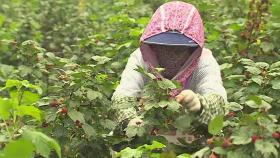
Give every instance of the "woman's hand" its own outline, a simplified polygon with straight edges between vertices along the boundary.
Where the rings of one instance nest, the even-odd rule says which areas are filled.
[[[197,96],[192,90],[183,90],[180,94],[176,96],[176,101],[180,103],[185,107],[189,109],[191,111],[196,112],[200,110],[201,108],[201,104],[198,97]]]

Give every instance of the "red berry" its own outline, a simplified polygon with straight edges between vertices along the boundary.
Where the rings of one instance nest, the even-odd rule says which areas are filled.
[[[257,140],[263,139],[262,138],[262,137],[255,134],[251,136],[251,139],[254,144]]]
[[[83,124],[78,120],[75,121],[75,126],[79,127],[80,128],[81,128]]]
[[[157,128],[153,128],[150,132],[151,135],[157,135],[159,131],[159,129]]]
[[[65,115],[69,112],[68,111],[67,107],[63,107],[60,111],[61,114]]]
[[[272,135],[272,137],[276,139],[280,139],[280,133],[278,132],[274,132]]]
[[[214,142],[214,138],[209,138],[208,140],[207,138],[207,143],[208,145],[212,145]]]
[[[60,103],[57,99],[53,99],[52,102],[51,102],[48,104],[52,107],[58,107]]]
[[[229,117],[233,117],[237,114],[236,113],[232,111],[228,113],[227,116]]]
[[[42,121],[42,127],[46,128],[47,126],[48,128],[48,124],[45,120],[43,123]]]
[[[227,148],[231,146],[232,145],[232,141],[229,139],[224,139],[224,141],[222,145],[223,148]]]
[[[211,158],[219,158],[219,155],[218,155],[213,152],[212,152],[210,156],[208,157]]]

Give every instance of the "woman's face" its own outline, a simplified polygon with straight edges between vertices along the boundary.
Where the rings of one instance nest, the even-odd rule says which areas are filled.
[[[160,67],[165,68],[165,73],[168,73],[168,77],[166,76],[168,78],[173,77],[179,70],[184,64],[194,50],[194,48],[191,48],[183,46],[172,46],[156,45],[152,45],[151,48],[156,54],[158,61]]]

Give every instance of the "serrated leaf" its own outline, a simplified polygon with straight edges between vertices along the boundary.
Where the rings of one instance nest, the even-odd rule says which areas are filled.
[[[227,109],[230,111],[239,111],[243,109],[243,106],[235,102],[229,102],[227,105]]]
[[[21,116],[25,116],[27,115],[32,117],[38,120],[39,121],[41,121],[41,112],[37,107],[31,106],[21,105],[23,106],[18,106],[17,111],[17,115]]]
[[[97,91],[92,90],[88,90],[87,93],[87,98],[92,101],[93,100],[98,99],[96,98],[102,99],[102,95],[103,97],[102,93],[101,93]]]
[[[193,158],[203,158],[205,154],[205,153],[210,151],[210,148],[209,147],[205,147],[197,151],[193,154],[192,155]]]
[[[154,75],[151,73],[146,72],[146,71],[143,67],[137,66],[136,70],[135,68],[134,70],[139,72],[144,75],[153,80],[154,79],[156,79],[155,75]]]
[[[20,139],[18,140],[9,142],[5,147],[3,151],[3,156],[0,155],[1,158],[29,158],[34,157],[34,153],[33,152],[34,148],[33,144],[29,141],[25,139]]]
[[[251,134],[248,129],[248,127],[242,127],[238,129],[234,131],[234,132],[231,136],[230,138],[232,139],[232,143],[238,145],[243,145],[247,144],[251,142]]]
[[[68,112],[68,115],[74,122],[78,120],[79,122],[85,124],[84,114],[80,112],[75,110],[72,110]]]
[[[91,126],[87,124],[83,124],[85,125],[82,125],[82,127],[86,135],[88,135],[89,137],[93,137],[91,136],[95,137],[96,136],[96,132],[94,128]]]
[[[243,58],[239,60],[239,62],[245,65],[254,66],[255,64],[255,62],[253,60],[245,58]]]
[[[13,107],[13,103],[10,99],[4,98],[0,98],[0,118],[4,120],[8,119],[10,117],[10,113]]]
[[[211,150],[217,154],[221,155],[225,155],[227,153],[226,150],[221,147],[216,147],[213,149]]]
[[[114,121],[107,119],[103,120],[100,120],[100,124],[104,127],[102,128],[113,130],[117,125]]]
[[[193,123],[194,117],[194,116],[189,113],[190,114],[187,114],[177,117],[174,122],[174,127],[180,131],[182,131],[182,132],[190,128],[191,126],[192,121]]]
[[[157,81],[158,85],[161,89],[166,89],[164,90],[171,89],[175,89],[176,87],[176,86],[171,80],[165,79],[160,80],[162,81]]]
[[[269,42],[262,42],[260,46],[264,52],[268,52],[274,49],[275,45],[274,47],[273,43]]]
[[[231,68],[233,65],[234,64],[226,63],[222,63],[224,64],[220,65],[220,69],[222,70]]]
[[[245,75],[229,75],[231,76],[227,76],[226,79],[230,80],[235,79],[245,79]]]
[[[227,154],[227,158],[252,158],[252,156],[248,154],[247,154],[241,150],[242,151],[235,150],[237,151],[231,151],[227,152],[226,156]]]
[[[181,154],[176,157],[178,158],[191,158],[191,155],[189,154]]]
[[[176,101],[174,100],[170,101],[168,103],[167,109],[173,112],[178,112],[180,108],[181,106],[182,108],[182,105]]]
[[[261,70],[259,68],[251,66],[245,66],[246,70],[247,71],[255,75],[259,75],[261,72]]]
[[[208,132],[213,135],[216,135],[220,133],[223,127],[223,116],[219,116],[221,115],[217,116],[212,120],[210,122],[208,126]]]
[[[278,157],[278,151],[275,146],[274,143],[267,141],[263,140],[260,140],[256,141],[254,145],[255,145],[256,152],[257,151],[258,151],[265,157],[270,157],[271,155],[275,155],[273,156]]]
[[[272,87],[274,89],[279,90],[280,88],[280,80],[279,79],[275,79],[271,81]]]
[[[137,135],[141,137],[141,135],[142,137],[145,131],[144,127],[142,126],[138,127],[140,126],[127,126],[126,130],[125,128],[126,134],[126,136],[129,138],[131,138]]]
[[[141,150],[136,149],[132,149],[128,147],[126,147],[126,148],[120,151],[117,155],[117,157],[124,158],[141,158],[143,151]]]
[[[260,76],[253,76],[252,79],[252,81],[256,83],[261,86],[262,84],[262,79],[264,79]]]
[[[269,68],[269,64],[265,62],[257,62],[256,65],[257,66],[260,68],[267,69]]]
[[[278,61],[270,65],[270,69],[274,69],[275,68],[280,67],[280,61]]]
[[[105,56],[93,56],[92,59],[98,62],[96,63],[99,64],[104,64],[111,60],[112,59]]]
[[[21,105],[31,105],[37,102],[40,98],[40,96],[38,94],[30,92],[31,91],[24,91],[21,98],[22,98],[21,101]]]
[[[15,87],[19,88],[23,85],[22,84],[19,80],[10,80],[12,79],[8,80],[7,79],[5,87],[8,88]]]
[[[150,145],[145,144],[144,147],[149,150],[160,149],[164,148],[167,146],[161,143],[156,141],[152,141],[152,144]]]
[[[44,133],[36,131],[26,130],[25,130],[23,134],[23,137],[28,140],[30,140],[35,147],[36,151],[36,152],[45,157],[49,157],[51,150],[55,150],[59,158],[61,158],[61,149],[58,143],[53,139],[44,134]]]

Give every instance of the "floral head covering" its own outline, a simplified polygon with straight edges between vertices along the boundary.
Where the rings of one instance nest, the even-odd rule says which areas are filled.
[[[204,29],[203,25],[202,20],[198,11],[193,5],[183,2],[178,1],[169,2],[164,4],[159,7],[153,15],[150,21],[140,39],[140,48],[144,61],[151,67],[156,67],[158,64],[155,52],[151,49],[150,45],[143,42],[150,37],[157,35],[164,32],[171,31],[179,31],[179,32],[195,41],[199,46],[192,54],[187,60],[175,77],[173,79],[177,80],[177,81],[181,82],[185,89],[187,88],[189,80],[193,71],[194,71],[197,66],[197,64],[201,55],[204,44]]]

